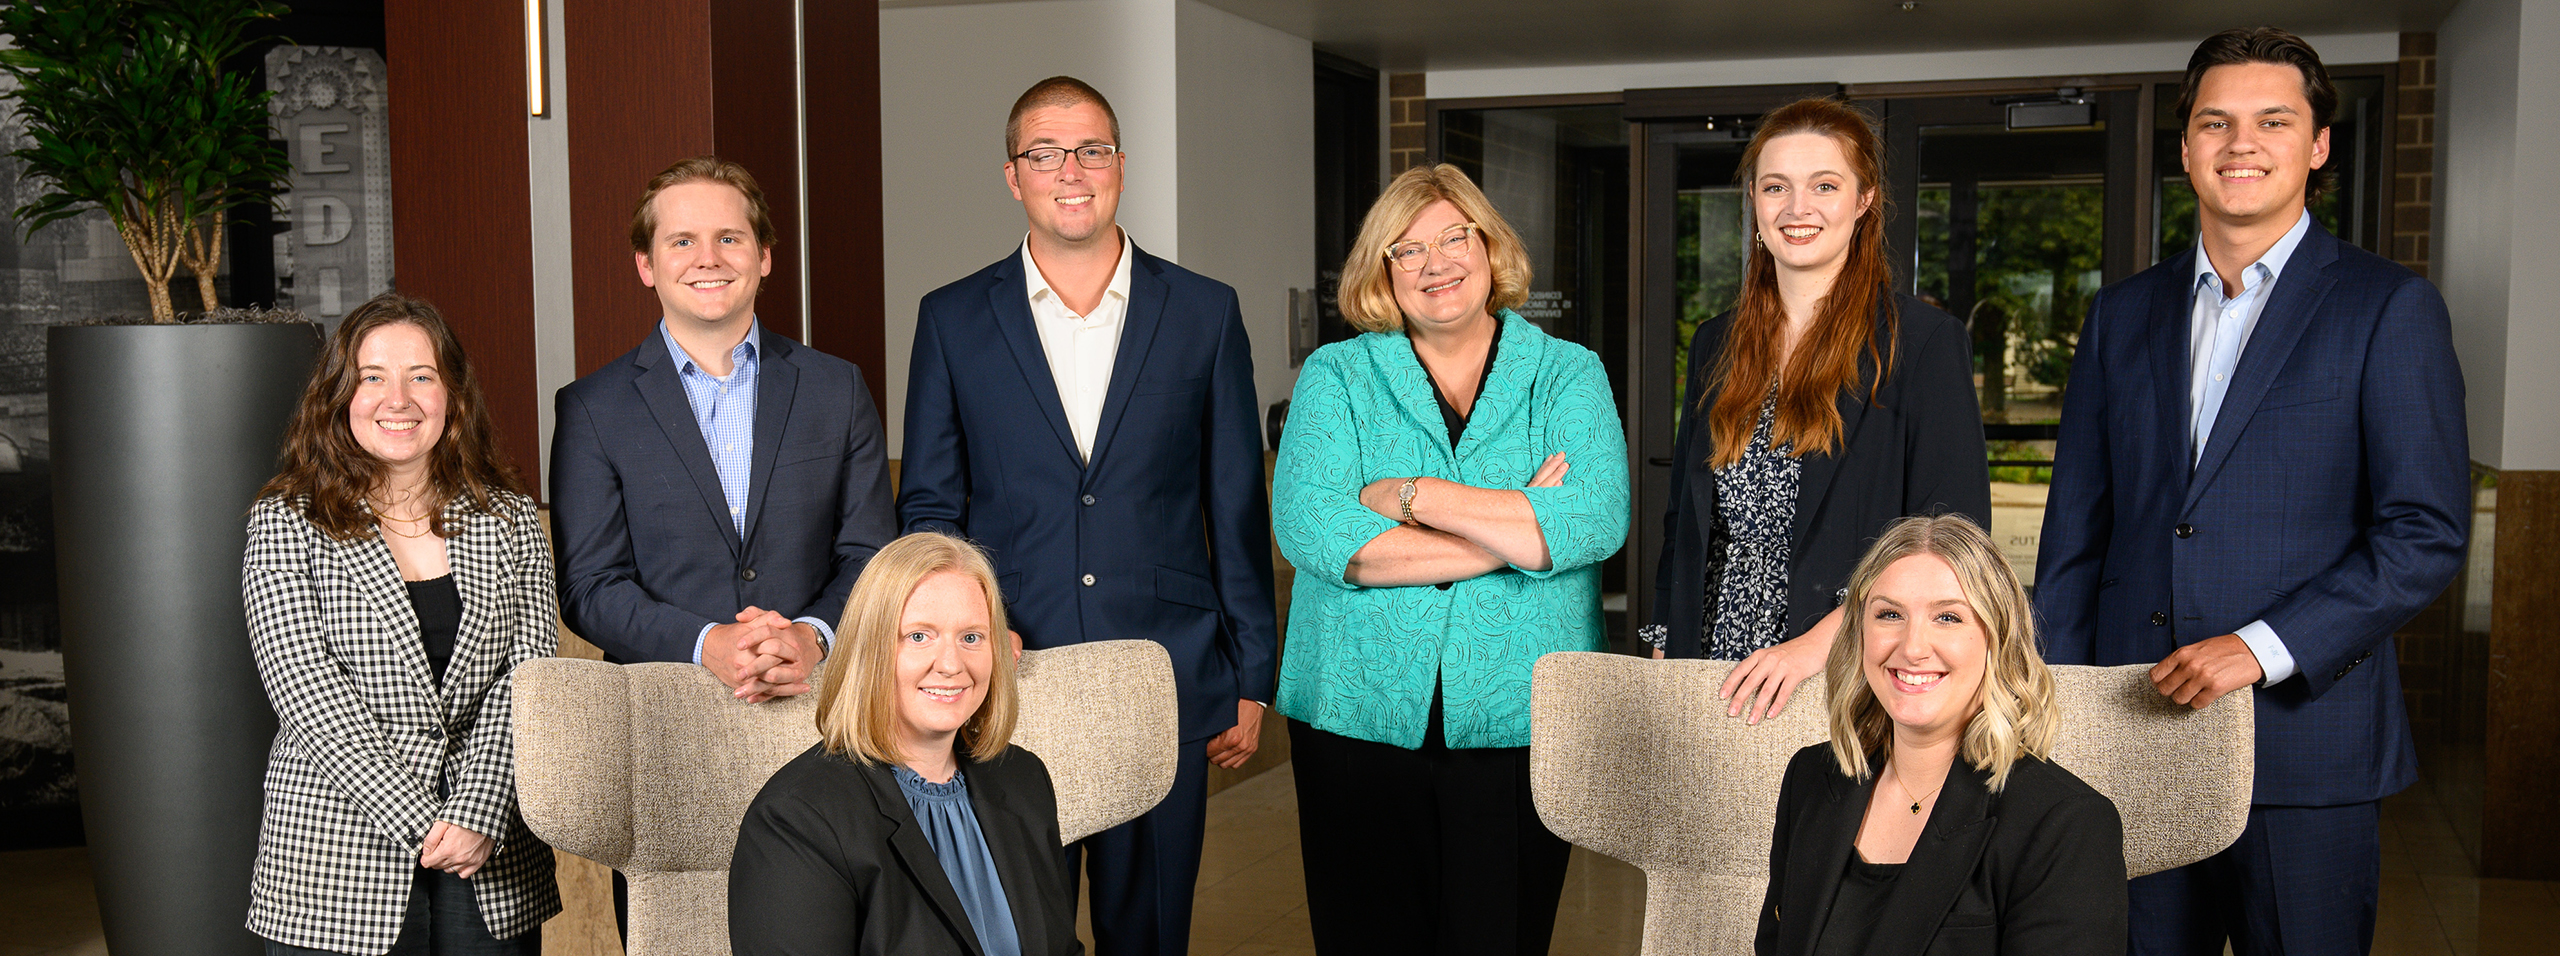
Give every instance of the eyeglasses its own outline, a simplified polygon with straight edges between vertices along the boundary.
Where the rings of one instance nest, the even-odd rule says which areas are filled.
[[[1025,161],[1033,171],[1052,171],[1061,169],[1068,154],[1073,153],[1079,166],[1090,169],[1108,168],[1121,153],[1118,147],[1106,144],[1091,144],[1071,149],[1056,147],[1038,147],[1016,154],[1015,159]]]
[[[1430,241],[1407,240],[1391,244],[1383,252],[1384,257],[1398,269],[1409,273],[1419,271],[1424,265],[1430,251],[1437,250],[1445,261],[1464,261],[1469,253],[1470,239],[1479,228],[1476,222],[1467,222],[1449,226]]]

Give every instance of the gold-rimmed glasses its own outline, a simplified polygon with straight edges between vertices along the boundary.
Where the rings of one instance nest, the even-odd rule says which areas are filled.
[[[1072,152],[1079,166],[1089,169],[1101,169],[1111,166],[1120,151],[1116,146],[1105,144],[1089,144],[1071,149],[1059,147],[1038,147],[1016,154],[1015,158],[1026,162],[1033,171],[1054,171],[1063,167],[1066,157]]]
[[[1464,261],[1469,254],[1471,238],[1479,228],[1477,223],[1471,221],[1453,225],[1443,230],[1431,241],[1407,240],[1391,243],[1383,252],[1383,256],[1399,270],[1410,273],[1419,271],[1426,262],[1429,252],[1436,250],[1445,261]]]

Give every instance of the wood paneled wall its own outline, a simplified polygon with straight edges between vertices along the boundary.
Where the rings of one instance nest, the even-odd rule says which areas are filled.
[[[396,285],[402,292],[427,299],[438,308],[467,351],[491,410],[500,446],[531,483],[538,483],[540,394],[534,356],[533,268],[528,246],[531,224],[521,0],[388,0],[384,3]]]

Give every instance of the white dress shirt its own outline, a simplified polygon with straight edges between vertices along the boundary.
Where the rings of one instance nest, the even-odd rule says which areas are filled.
[[[1118,263],[1106,292],[1089,315],[1079,315],[1070,309],[1042,273],[1030,251],[1028,233],[1020,253],[1026,276],[1029,308],[1081,460],[1089,465],[1101,412],[1112,375],[1130,293],[1134,245],[1124,228]]]
[[[2240,270],[2245,288],[2230,295],[2199,239],[2192,290],[2191,320],[2190,459],[2191,469],[2207,445],[2235,368],[2290,258],[2306,234],[2312,219],[2306,209],[2294,226],[2258,260]],[[2296,663],[2283,642],[2262,619],[2247,624],[2236,631],[2262,666],[2265,684],[2277,683],[2297,673]]]

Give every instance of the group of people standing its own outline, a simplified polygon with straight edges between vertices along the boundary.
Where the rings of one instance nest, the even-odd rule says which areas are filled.
[[[1242,766],[1275,707],[1289,722],[1311,927],[1323,953],[1545,953],[1569,850],[1540,821],[1528,791],[1529,670],[1543,653],[1604,647],[1597,565],[1622,547],[1630,519],[1627,444],[1599,358],[1518,316],[1531,282],[1524,241],[1461,170],[1438,165],[1399,174],[1363,221],[1338,296],[1359,337],[1316,350],[1301,371],[1266,496],[1250,350],[1234,290],[1142,251],[1114,219],[1128,161],[1107,99],[1060,76],[1027,90],[1006,120],[1004,175],[1029,224],[1018,250],[923,299],[916,331],[894,503],[881,421],[859,368],[759,327],[753,304],[777,239],[753,176],[714,157],[681,161],[650,181],[631,222],[634,269],[664,308],[656,334],[557,395],[549,542],[520,474],[498,454],[468,361],[432,305],[390,294],[342,322],[295,416],[279,473],[253,509],[243,583],[259,667],[279,716],[249,925],[277,953],[530,953],[558,903],[550,855],[514,811],[508,673],[554,650],[553,613],[616,662],[691,662],[750,703],[817,691],[819,743],[766,781],[739,833],[729,898],[732,947],[741,953],[1076,953],[1076,883],[1089,885],[1096,948],[1111,955],[1186,951],[1210,765]],[[2307,213],[2335,95],[2309,46],[2265,28],[2216,35],[2191,60],[2180,105],[2201,242],[2098,296],[2071,375],[2034,606],[1988,537],[1989,485],[1966,332],[1959,320],[1890,288],[1882,145],[1868,116],[1837,99],[1804,100],[1763,117],[1741,165],[1753,236],[1740,299],[1692,340],[1649,642],[1658,657],[1740,660],[1707,709],[1756,722],[1824,673],[1832,740],[1801,752],[1784,777],[1759,943],[1762,953],[2073,951],[2333,953],[2369,946],[2379,875],[2375,802],[2414,776],[2387,636],[2450,580],[2468,527],[2461,391],[2442,302],[2422,279],[2329,237]],[[2241,844],[2210,861],[2126,884],[2115,808],[2047,757],[2061,729],[2046,663],[2152,663],[2160,693],[2192,707],[2260,683],[2258,800]],[[1162,642],[1176,672],[1181,747],[1172,792],[1149,814],[1060,851],[1051,782],[1037,756],[1009,745],[1020,651],[1122,637]],[[1297,570],[1283,655],[1269,559],[1274,542]]]

